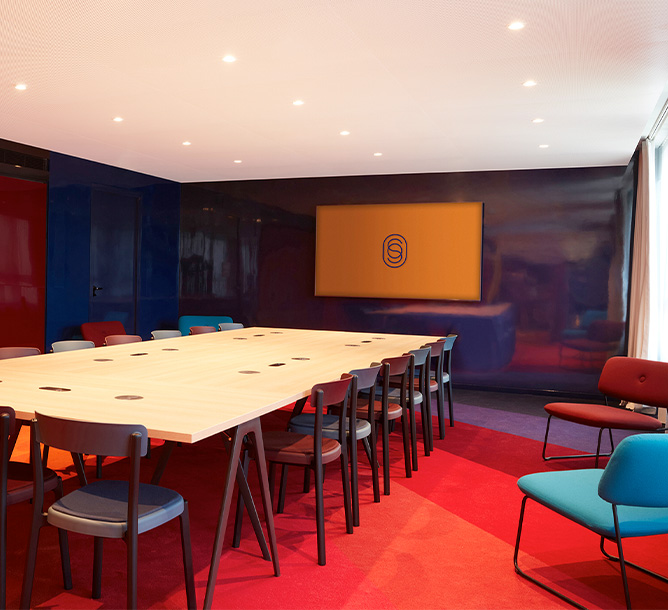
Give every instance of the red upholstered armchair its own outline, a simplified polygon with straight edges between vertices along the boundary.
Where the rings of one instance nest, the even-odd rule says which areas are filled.
[[[572,458],[593,457],[597,458],[594,466],[598,467],[602,433],[607,429],[610,437],[611,451],[607,455],[611,455],[614,447],[611,430],[616,429],[644,432],[660,431],[664,429],[663,424],[655,417],[623,408],[607,405],[607,397],[649,406],[668,408],[668,363],[628,357],[612,357],[605,363],[599,379],[598,388],[606,398],[606,404],[549,403],[545,407],[548,417],[542,455],[544,460]],[[599,428],[597,449],[595,454],[555,456],[546,456],[547,441],[552,417],[591,427]]]
[[[85,340],[92,341],[97,348],[104,345],[106,337],[112,335],[127,334],[121,321],[103,321],[101,322],[93,322],[83,323],[81,326],[82,335]]]

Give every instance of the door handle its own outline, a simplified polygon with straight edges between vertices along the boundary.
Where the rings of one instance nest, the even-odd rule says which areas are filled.
[[[104,288],[99,286],[93,285],[93,297],[97,296],[97,291],[102,289]]]

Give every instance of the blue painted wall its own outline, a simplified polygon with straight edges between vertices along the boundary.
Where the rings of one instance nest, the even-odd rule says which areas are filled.
[[[139,285],[137,315],[137,333],[147,340],[152,330],[164,327],[177,328],[179,297],[178,271],[179,263],[180,183],[56,153],[51,153],[48,198],[47,240],[46,323],[46,348],[54,341],[77,337],[81,323],[88,321],[90,282],[90,213],[91,195],[93,187],[111,187],[132,192],[141,197],[140,218]]]

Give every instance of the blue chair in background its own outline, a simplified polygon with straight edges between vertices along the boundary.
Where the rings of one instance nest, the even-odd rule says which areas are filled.
[[[515,569],[517,573],[563,600],[579,608],[583,606],[547,584],[522,571],[518,564],[520,540],[527,500],[531,499],[601,536],[600,547],[604,556],[613,561],[619,561],[627,609],[631,607],[626,567],[631,566],[666,583],[668,579],[645,568],[624,560],[622,542],[623,538],[650,536],[668,533],[668,470],[664,467],[668,460],[668,436],[656,434],[640,434],[622,439],[605,469],[590,469],[546,472],[527,475],[518,479],[518,486],[525,495],[522,502],[514,556]],[[604,548],[605,540],[615,542],[618,556],[610,555]]]
[[[229,316],[190,315],[189,315],[179,317],[178,328],[182,335],[185,336],[189,335],[190,328],[194,326],[211,326],[218,328],[219,323],[230,323],[234,320]]]

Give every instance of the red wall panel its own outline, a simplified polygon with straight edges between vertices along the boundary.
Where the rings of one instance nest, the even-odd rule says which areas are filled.
[[[0,176],[0,346],[29,346],[44,349],[45,323],[46,241],[47,223],[47,184]]]

